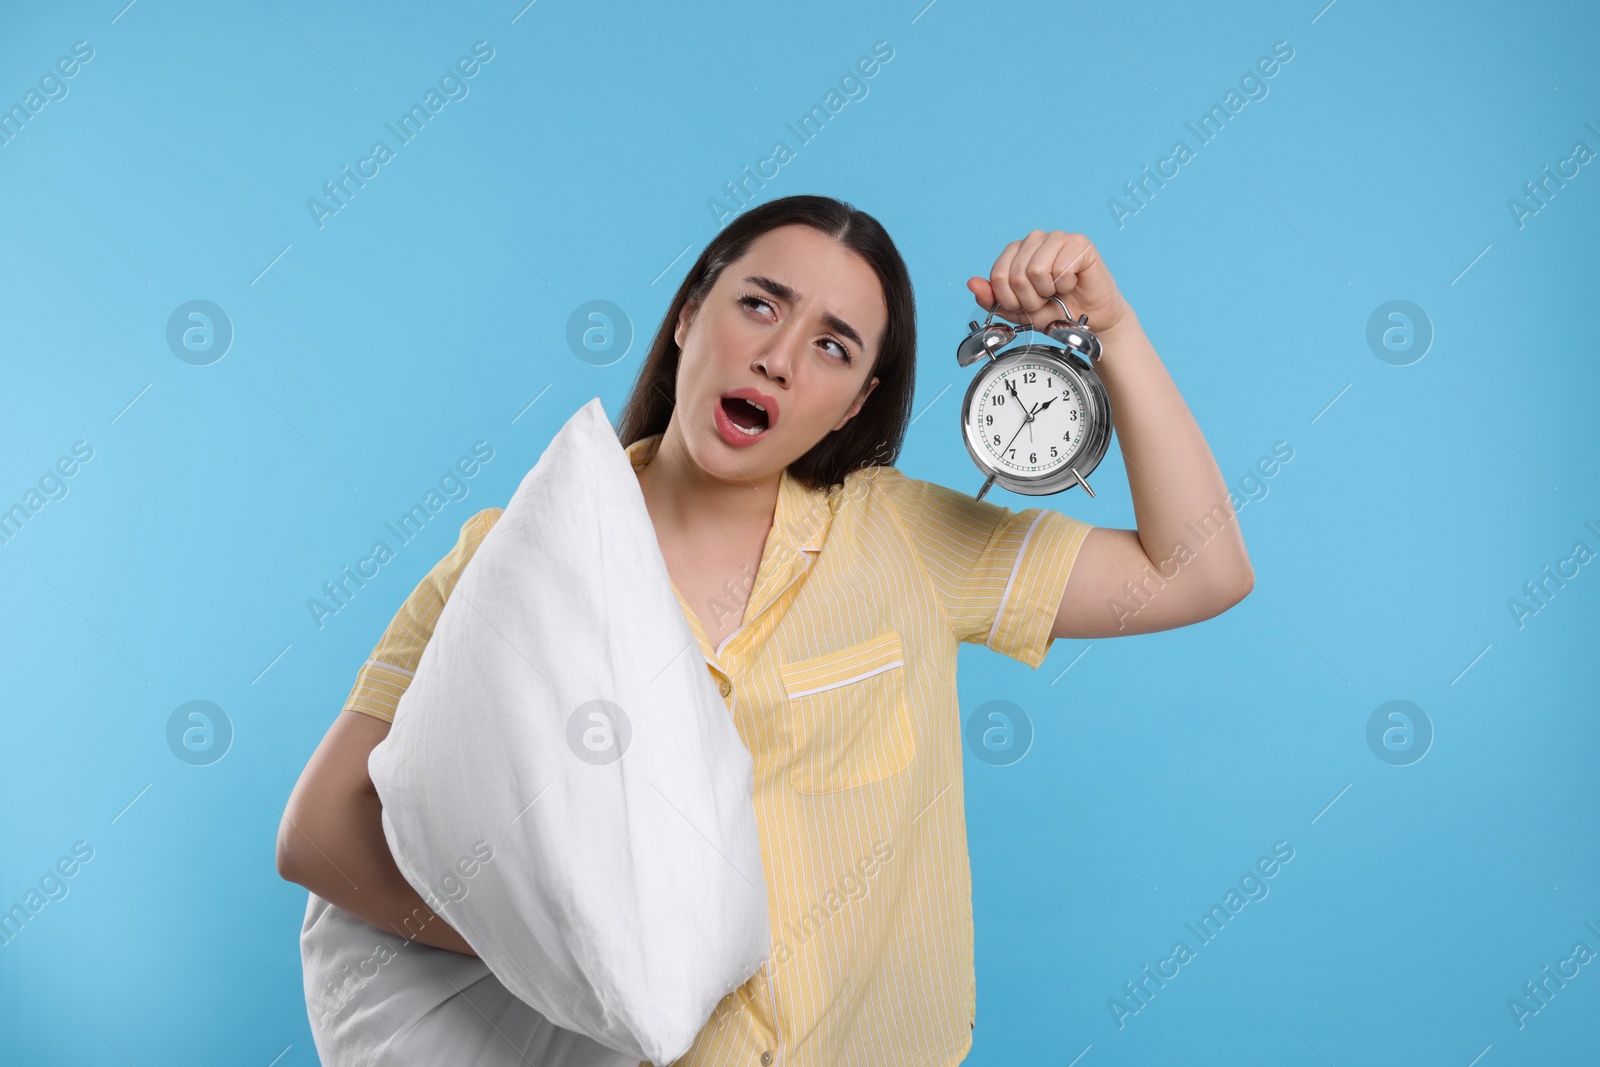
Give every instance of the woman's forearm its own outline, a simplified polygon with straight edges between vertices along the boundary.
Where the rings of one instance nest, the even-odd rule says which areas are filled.
[[[1244,593],[1253,583],[1253,573],[1225,481],[1200,428],[1131,308],[1125,305],[1109,330],[1099,334],[1104,353],[1096,368],[1109,394],[1118,443],[1127,468],[1139,539],[1148,557],[1165,574],[1177,545],[1198,546],[1173,580],[1200,590]]]
[[[471,955],[477,955],[459,933],[442,917],[428,907],[421,896],[404,878],[387,846],[381,826],[381,802],[375,793],[361,792],[343,795],[337,804],[319,805],[321,813],[287,820],[279,868],[285,877],[380,930],[428,945]]]

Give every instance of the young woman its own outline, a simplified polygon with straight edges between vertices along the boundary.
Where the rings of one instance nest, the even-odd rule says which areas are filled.
[[[1097,333],[1138,530],[1093,527],[1049,508],[1011,509],[899,473],[894,467],[912,410],[916,323],[909,277],[892,241],[874,218],[830,198],[796,195],[749,209],[717,234],[677,290],[619,422],[669,573],[708,667],[751,754],[775,951],[762,972],[723,999],[681,1065],[958,1063],[971,1047],[976,1003],[955,665],[960,642],[979,643],[1037,668],[1055,638],[1108,637],[1184,626],[1219,614],[1248,594],[1254,579],[1225,485],[1203,435],[1094,247],[1084,235],[1036,230],[1002,249],[987,277],[968,280],[977,305],[1017,324],[1060,318],[1057,295]],[[401,876],[387,848],[366,758],[384,735],[451,588],[501,509],[490,508],[468,519],[454,548],[422,581],[396,615],[289,799],[278,842],[279,872],[368,923],[437,948],[473,952]]]

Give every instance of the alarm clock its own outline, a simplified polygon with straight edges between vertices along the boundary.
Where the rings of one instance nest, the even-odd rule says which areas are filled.
[[[986,356],[988,360],[968,387],[959,413],[963,440],[975,465],[988,476],[975,498],[980,500],[995,482],[1015,493],[1038,496],[1059,493],[1079,484],[1092,498],[1094,494],[1087,479],[1106,454],[1113,430],[1108,393],[1093,366],[1101,357],[1101,342],[1088,328],[1087,314],[1075,321],[1060,296],[1054,297],[1067,318],[1055,320],[1042,329],[993,321],[997,302],[982,324],[969,322],[970,333],[958,346],[957,361],[964,367]],[[1023,331],[1040,332],[1064,347],[1030,343],[999,352]]]

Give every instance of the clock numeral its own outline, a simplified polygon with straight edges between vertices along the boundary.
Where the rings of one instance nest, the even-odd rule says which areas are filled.
[[[1076,409],[1069,409],[1069,421],[1076,421],[1078,417],[1078,413]]]
[[[994,444],[997,446],[1001,444],[1001,438],[998,434],[994,436]]]
[[[1051,446],[1051,457],[1056,458],[1058,454],[1057,450],[1055,446]]]
[[[992,398],[991,403],[996,406],[1000,406],[1004,404],[1005,400],[1005,394],[997,392]]]
[[[985,425],[992,425],[994,420],[992,415],[985,415]]]
[[[1023,381],[1026,383],[1031,383],[1036,382],[1036,372],[1032,371],[1025,371],[1023,374]]]
[[[1032,464],[1037,464],[1037,453],[1030,453],[1029,458],[1029,462]]]

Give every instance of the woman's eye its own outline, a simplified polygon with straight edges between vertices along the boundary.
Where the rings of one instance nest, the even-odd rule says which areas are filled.
[[[739,297],[739,303],[747,307],[753,308],[758,304],[770,309],[773,305],[769,301],[753,295],[747,295]],[[838,351],[838,356],[847,364],[853,361],[847,349],[838,341],[828,338],[824,343],[833,345]]]

